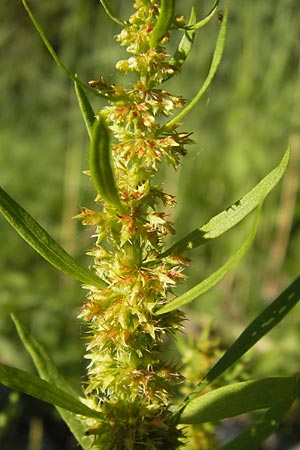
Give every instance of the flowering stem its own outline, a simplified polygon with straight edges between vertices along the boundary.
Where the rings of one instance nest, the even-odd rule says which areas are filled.
[[[88,129],[92,134],[90,161],[90,175],[98,194],[96,200],[98,207],[95,211],[84,209],[78,217],[87,225],[96,225],[96,243],[89,253],[93,258],[95,271],[108,285],[102,289],[91,287],[80,316],[89,326],[89,340],[86,357],[90,361],[85,391],[87,404],[103,413],[104,421],[91,420],[89,434],[94,435],[95,449],[176,449],[182,444],[182,430],[177,428],[171,409],[171,398],[182,378],[177,369],[161,359],[160,349],[163,338],[181,328],[184,315],[177,310],[159,316],[154,313],[167,302],[169,294],[184,276],[182,272],[186,263],[184,259],[176,255],[160,258],[166,236],[174,231],[164,212],[159,210],[158,204],[174,206],[174,198],[154,183],[154,177],[163,159],[176,168],[190,141],[189,133],[179,132],[176,123],[166,131],[159,118],[168,116],[185,105],[183,99],[157,87],[177,71],[162,45],[169,40],[168,32],[173,20],[175,1],[163,0],[159,9],[155,0],[141,0],[134,3],[135,10],[116,39],[133,55],[117,63],[117,69],[125,73],[134,72],[138,81],[128,89],[121,85],[109,85],[103,78],[89,83],[102,95],[108,94],[109,104],[102,109],[93,125],[88,107]]]

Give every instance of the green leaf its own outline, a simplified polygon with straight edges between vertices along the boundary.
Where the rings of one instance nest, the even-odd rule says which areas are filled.
[[[56,386],[32,374],[22,370],[2,364],[0,364],[0,383],[13,390],[24,393],[43,401],[65,409],[74,413],[100,420],[102,419],[102,415],[98,412],[91,409],[77,399]]]
[[[260,314],[254,319],[233,344],[224,354],[219,360],[209,371],[204,378],[188,396],[175,413],[175,415],[181,412],[201,391],[215,380],[237,361],[265,335],[280,322],[297,303],[300,299],[300,276],[293,281],[290,286],[286,289]]]
[[[169,62],[170,64],[180,68],[183,64],[191,51],[193,45],[195,34],[195,30],[191,29],[187,29],[180,42],[177,49]],[[188,27],[192,27],[196,21],[196,17],[195,8],[192,8],[188,24]],[[173,74],[171,74],[167,79],[171,78]]]
[[[113,98],[106,93],[102,93],[93,89],[89,84],[79,79],[77,75],[72,72],[61,60],[50,43],[38,21],[29,7],[26,0],[21,0],[24,7],[28,15],[36,30],[40,36],[47,49],[57,65],[65,72],[68,77],[79,84],[85,89],[93,93],[93,94],[103,98],[107,98],[111,100],[118,100],[118,98]]]
[[[47,353],[43,346],[33,337],[28,329],[12,314],[12,317],[21,340],[30,355],[41,378],[53,383],[58,387],[74,397],[78,396],[77,392],[73,389],[58,370],[54,363]],[[92,447],[93,439],[85,435],[87,428],[84,418],[78,416],[64,409],[57,407],[58,410],[61,416],[70,429],[73,434],[84,450],[88,450]]]
[[[210,240],[218,237],[236,225],[243,219],[256,207],[262,202],[279,181],[285,172],[289,159],[290,149],[288,148],[278,166],[274,169],[265,177],[249,192],[245,196],[211,219],[204,225],[190,233],[185,237],[170,247],[170,248],[160,255],[161,258],[173,253],[180,253],[186,250],[190,250],[207,243]]]
[[[260,444],[277,429],[282,420],[284,416],[290,408],[293,402],[293,400],[289,401],[284,401],[271,408],[264,413],[258,420],[245,431],[232,441],[223,446],[218,450],[257,450],[261,449]]]
[[[192,26],[191,27],[189,23],[188,26],[188,28],[194,30],[200,29],[201,28],[207,24],[212,18],[216,12],[218,7],[219,1],[220,0],[215,0],[215,1],[211,10],[203,19],[196,23],[192,24]]]
[[[159,44],[161,40],[168,32],[172,22],[173,21],[175,5],[175,0],[161,0],[160,11],[157,21],[152,31],[151,36],[151,41],[150,43],[152,48],[156,48]]]
[[[6,219],[24,240],[37,252],[52,265],[59,270],[76,279],[86,284],[91,284],[95,286],[102,287],[106,286],[105,282],[91,272],[88,271],[80,265],[38,224],[32,216],[16,202],[0,187],[0,211]]]
[[[196,398],[189,403],[181,415],[179,422],[182,424],[198,424],[206,422],[214,422],[252,411],[270,408],[283,401],[291,401],[296,398],[297,386],[297,381],[296,377],[272,377],[268,378],[258,379],[236,383],[216,389]]]
[[[256,233],[259,215],[257,213],[254,223],[248,236],[246,240],[232,256],[220,268],[207,278],[188,291],[174,299],[164,306],[157,311],[156,314],[163,314],[169,312],[178,308],[192,301],[209,290],[225,277],[231,269],[235,267],[246,253],[250,247],[254,239]]]
[[[109,131],[103,118],[99,117],[94,123],[92,133],[92,140],[90,148],[90,169],[92,181],[98,193],[102,199],[117,208],[120,212],[125,213],[124,208],[120,201],[117,189],[111,164],[111,148],[110,144]]]
[[[74,82],[75,90],[76,94],[81,112],[89,135],[90,139],[92,138],[92,127],[95,120],[95,115],[91,105],[86,95],[84,90],[80,84],[76,81]]]
[[[219,65],[224,51],[226,35],[227,25],[228,11],[225,12],[218,37],[209,72],[203,84],[196,95],[191,102],[187,104],[183,110],[171,120],[165,124],[165,128],[169,129],[173,128],[183,118],[198,102],[204,94],[210,85]]]
[[[100,2],[102,5],[106,13],[110,18],[111,19],[116,23],[122,26],[123,27],[126,25],[125,22],[124,22],[116,16],[116,15],[112,10],[110,6],[108,1],[106,0],[100,0]]]

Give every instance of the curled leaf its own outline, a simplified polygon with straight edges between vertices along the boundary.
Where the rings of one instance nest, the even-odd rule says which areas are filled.
[[[111,151],[109,133],[108,129],[103,118],[99,117],[94,123],[92,133],[92,140],[90,148],[90,156],[89,160],[90,166],[90,170],[92,181],[98,193],[103,200],[116,207],[119,212],[124,212],[124,208],[120,201],[117,189],[111,164]]]
[[[95,120],[95,115],[91,105],[86,95],[85,91],[82,87],[77,81],[74,82],[75,90],[76,94],[81,112],[89,135],[90,139],[92,138],[92,127]]]
[[[152,31],[151,38],[151,47],[156,48],[159,44],[161,40],[168,32],[172,22],[173,21],[175,5],[175,0],[161,0],[160,12],[156,23]]]

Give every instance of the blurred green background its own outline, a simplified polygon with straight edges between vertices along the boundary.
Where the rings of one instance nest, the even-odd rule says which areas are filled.
[[[165,190],[177,196],[177,208],[172,214],[180,238],[241,197],[278,163],[288,143],[292,145],[292,158],[285,178],[265,203],[256,241],[240,266],[213,290],[194,302],[186,311],[192,321],[187,327],[187,332],[196,334],[210,320],[228,345],[256,315],[299,273],[300,223],[299,183],[300,165],[300,0],[251,0],[229,0],[229,27],[225,53],[217,75],[206,95],[185,121],[184,131],[193,131],[195,140],[177,173],[164,166]],[[55,65],[27,17],[20,1],[2,0],[0,15],[0,86],[1,90],[0,145],[0,184],[39,221],[73,256],[87,266],[90,262],[85,256],[86,249],[92,246],[91,231],[71,219],[82,206],[93,207],[94,193],[87,177],[81,173],[87,168],[88,139],[77,105],[72,83]],[[76,318],[85,296],[79,284],[59,274],[30,249],[4,220],[0,219],[0,362],[31,369],[31,363],[17,337],[9,316],[12,311],[30,327],[35,336],[43,342],[58,365],[76,386],[84,372],[84,339],[80,338],[81,324]],[[114,66],[117,60],[126,54],[113,39],[120,28],[107,18],[98,0],[53,0],[46,2],[31,0],[30,4],[56,50],[64,62],[84,80],[96,79],[100,74],[113,82],[119,82]],[[252,371],[255,376],[289,374],[299,370],[300,311],[297,306],[281,325],[255,347]],[[206,76],[220,25],[216,16],[209,24],[198,32],[193,52],[189,57],[180,75],[165,84],[166,89],[190,100]],[[183,288],[191,287],[217,269],[241,244],[252,222],[250,218],[213,244],[193,251],[188,281]],[[112,4],[122,18],[126,18],[131,10],[129,1],[112,0]],[[195,1],[198,18],[209,12],[212,1]],[[187,15],[192,3],[177,0],[178,13]],[[95,110],[103,105],[102,99],[90,97]],[[176,35],[171,52],[180,39]]]

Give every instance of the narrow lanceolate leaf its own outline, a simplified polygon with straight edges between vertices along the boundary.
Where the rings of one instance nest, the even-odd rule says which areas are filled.
[[[191,102],[187,104],[185,108],[177,115],[171,120],[164,125],[168,129],[172,128],[176,123],[180,122],[185,115],[195,106],[202,97],[210,85],[216,72],[221,60],[223,53],[225,45],[228,12],[226,11],[223,18],[217,41],[211,64],[208,75],[203,84],[196,95]]]
[[[297,303],[300,299],[300,276],[298,276],[289,287],[285,290],[260,314],[256,317],[220,359],[209,371],[204,378],[188,396],[185,400],[179,407],[175,415],[186,407],[201,391],[215,380],[237,361],[265,335],[280,322]]]
[[[161,0],[160,12],[156,23],[152,31],[151,39],[150,43],[152,48],[156,48],[159,44],[161,40],[168,32],[173,20],[174,14],[175,4],[175,0]]]
[[[280,180],[286,169],[289,159],[290,150],[288,148],[283,157],[279,165],[264,178],[247,194],[228,208],[209,220],[206,224],[195,230],[176,243],[162,254],[159,257],[163,257],[173,253],[180,253],[186,250],[190,250],[207,243],[210,240],[218,237],[236,225],[243,219],[256,207],[260,204]]]
[[[124,27],[125,23],[120,19],[119,19],[113,11],[109,3],[109,1],[105,0],[100,0],[100,2],[102,5],[107,15],[116,23],[123,27]]]
[[[73,389],[58,370],[54,363],[42,345],[33,337],[28,329],[14,316],[12,316],[14,322],[21,340],[30,355],[41,378],[56,385],[56,386],[74,397],[78,396],[77,392]],[[84,450],[89,450],[92,446],[93,439],[85,435],[87,427],[85,423],[85,419],[67,410],[57,407],[58,410],[61,416],[72,432]]]
[[[98,419],[102,418],[101,414],[91,409],[82,403],[77,399],[56,386],[32,374],[19,369],[2,364],[0,364],[0,383],[18,392],[22,392],[35,398],[62,408],[77,414],[84,416]]]
[[[52,265],[57,269],[78,280],[85,284],[89,284],[100,287],[105,287],[106,283],[91,272],[85,269],[70,256],[35,220],[31,215],[16,202],[0,187],[0,211],[6,219],[24,240],[37,252]]]
[[[89,161],[91,177],[93,183],[100,197],[105,201],[117,208],[118,211],[124,213],[124,208],[120,201],[111,164],[111,151],[109,135],[109,131],[103,119],[100,117],[94,122],[92,133],[92,140],[90,148],[90,161]]]
[[[195,8],[192,8],[188,24],[188,28],[182,38],[179,44],[177,49],[174,54],[169,63],[179,68],[183,65],[187,57],[191,51],[193,45],[195,34],[195,30],[189,28],[196,23],[196,17]],[[167,78],[169,78],[173,75],[171,75]]]
[[[247,238],[243,245],[239,247],[238,251],[233,254],[220,268],[207,278],[191,289],[168,303],[157,311],[156,314],[163,314],[171,311],[181,307],[186,304],[192,301],[212,288],[227,275],[229,271],[233,269],[239,262],[248,250],[252,243],[256,233],[259,214],[257,214],[255,221]]]
[[[284,399],[289,402],[295,399],[297,391],[297,381],[296,377],[273,377],[269,378],[257,379],[244,382],[236,383],[216,389],[196,398],[189,403],[181,415],[179,422],[182,424],[198,424],[206,422],[213,422],[221,420],[248,412],[272,407],[279,403]]]
[[[90,139],[92,138],[92,127],[95,120],[95,115],[91,105],[82,86],[76,81],[74,82],[75,90],[76,94],[81,112],[89,135]]]
[[[28,5],[27,0],[21,0],[26,11],[28,15],[36,30],[40,36],[47,49],[57,65],[63,70],[68,77],[79,84],[85,89],[100,97],[104,98],[108,98],[111,100],[117,100],[117,98],[113,98],[106,93],[102,93],[95,90],[86,83],[78,78],[78,76],[71,71],[61,60],[55,51],[45,34],[41,26],[31,10]]]
[[[218,450],[258,450],[261,448],[260,444],[267,438],[277,429],[286,413],[290,408],[294,400],[284,401],[280,403],[269,409],[258,419],[245,431],[232,441],[223,446]]]
[[[215,14],[217,10],[219,2],[219,0],[215,0],[215,1],[212,8],[208,14],[201,20],[199,22],[195,23],[192,25],[188,24],[188,27],[190,27],[190,29],[196,30],[201,28],[207,24],[212,18]]]

